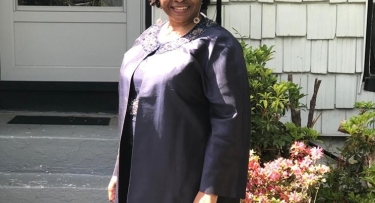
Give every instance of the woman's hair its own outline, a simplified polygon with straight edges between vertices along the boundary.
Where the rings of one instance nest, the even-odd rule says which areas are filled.
[[[202,5],[201,10],[207,10],[207,8],[210,2],[210,0],[202,0]],[[160,6],[160,1],[158,0],[149,0],[151,6],[155,6],[159,8],[160,8],[161,4]]]

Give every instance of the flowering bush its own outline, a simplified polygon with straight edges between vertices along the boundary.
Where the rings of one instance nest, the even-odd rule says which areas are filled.
[[[280,158],[273,161],[265,163],[263,167],[260,165],[260,157],[251,152],[248,169],[248,177],[247,192],[246,199],[242,202],[249,203],[257,202],[262,203],[306,203],[311,202],[313,192],[319,187],[320,182],[324,181],[323,175],[330,171],[329,170],[328,166],[316,164],[316,161],[320,159],[323,155],[321,148],[309,148],[302,142],[295,142],[290,149],[290,159]]]
[[[354,107],[359,109],[359,114],[351,116],[348,120],[342,121],[338,131],[349,134],[342,148],[339,148],[340,155],[340,159],[335,168],[333,168],[326,178],[327,180],[322,186],[318,194],[317,201],[319,203],[333,202],[346,203],[375,203],[375,103],[371,101],[369,102],[356,102]]]

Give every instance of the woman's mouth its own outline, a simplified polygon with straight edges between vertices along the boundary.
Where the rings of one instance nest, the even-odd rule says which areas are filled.
[[[182,13],[186,12],[189,8],[189,6],[176,6],[172,7],[173,10],[178,13]]]
[[[185,10],[189,7],[173,7],[177,10]]]

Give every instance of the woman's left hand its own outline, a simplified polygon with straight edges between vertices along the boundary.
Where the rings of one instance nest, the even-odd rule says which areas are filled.
[[[216,203],[218,198],[218,196],[217,195],[209,194],[204,193],[199,191],[195,198],[194,202],[192,203]]]

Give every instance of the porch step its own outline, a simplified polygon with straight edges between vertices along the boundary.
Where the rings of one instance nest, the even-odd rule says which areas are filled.
[[[0,136],[0,158],[1,162],[0,167],[0,171],[5,172],[25,172],[56,173],[66,173],[89,174],[104,175],[111,174],[113,169],[117,152],[117,139],[93,138],[52,137],[36,136]]]
[[[0,166],[0,171],[5,172],[30,172],[53,173],[67,173],[90,174],[95,174],[102,175],[111,174],[117,153],[118,140],[114,138],[93,138],[79,137],[27,136],[18,136],[0,135],[0,159],[2,163]]]
[[[37,173],[6,173],[0,172],[0,202],[3,203],[79,203],[94,203],[92,202],[101,203],[108,202],[106,188],[110,178],[109,176],[77,174],[65,174],[47,173],[43,174]]]
[[[0,203],[101,203],[108,202],[106,188],[112,174],[118,147],[117,122],[116,114],[98,114],[60,113],[6,112],[0,112]],[[16,115],[41,115],[111,117],[110,126],[57,125],[32,125],[6,124]]]
[[[28,125],[6,124],[6,120],[10,120],[12,116],[6,119],[4,114],[0,120],[0,172],[14,172],[37,173],[64,173],[83,174],[106,175],[111,174],[113,169],[118,147],[117,123],[117,118],[112,116],[110,126],[90,126],[68,125]]]

